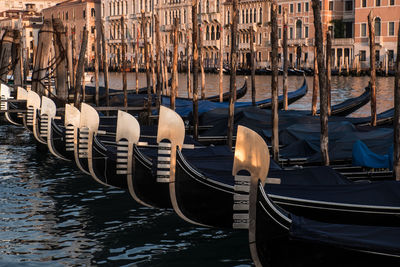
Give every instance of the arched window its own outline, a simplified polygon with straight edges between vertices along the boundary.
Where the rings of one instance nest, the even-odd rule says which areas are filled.
[[[95,9],[93,8],[91,8],[91,17],[95,17]]]
[[[296,25],[296,39],[301,39],[302,37],[302,24],[301,20],[297,20]]]
[[[117,11],[116,15],[118,15],[120,11],[120,10],[119,7],[120,9],[119,2],[117,2],[117,3]]]
[[[216,12],[220,12],[220,4],[219,0],[217,0],[216,3]]]
[[[250,9],[250,23],[252,23],[252,17],[253,19],[252,13],[252,9]]]
[[[206,29],[206,40],[209,40],[210,35],[209,37],[210,34],[209,31],[209,26],[207,26]]]
[[[209,11],[209,0],[207,0],[206,3],[206,12],[208,15]]]
[[[215,30],[213,25],[211,28],[211,40],[215,40]]]
[[[381,36],[381,20],[378,16],[376,19],[375,17],[375,35],[377,36]]]
[[[242,11],[242,22],[244,25],[245,21],[245,17],[244,8]]]
[[[259,23],[262,23],[262,8],[260,8],[259,13]]]
[[[257,22],[256,15],[256,8],[255,9],[254,7],[253,12],[254,17],[253,20],[255,24]]]
[[[216,40],[219,40],[220,38],[220,29],[219,25],[217,25],[216,36]]]
[[[249,23],[248,16],[248,10],[246,8],[246,23]]]
[[[228,9],[227,14],[227,24],[230,24],[230,12]]]

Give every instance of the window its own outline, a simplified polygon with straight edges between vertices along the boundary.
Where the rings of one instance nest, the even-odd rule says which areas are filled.
[[[30,38],[31,37],[33,37],[33,32],[31,30],[29,33]]]
[[[281,39],[282,39],[282,29],[280,28],[278,28],[278,38]]]
[[[394,36],[395,32],[395,28],[394,30],[395,26],[395,23],[393,22],[389,22],[389,36]]]
[[[300,13],[301,11],[301,3],[298,3],[297,6],[297,12]]]
[[[293,4],[290,4],[290,13],[293,13],[294,12],[294,8]]]
[[[301,20],[297,20],[296,25],[296,39],[301,39],[302,37],[302,22]]]
[[[329,1],[329,10],[332,11],[333,9],[333,1]]]
[[[305,38],[307,38],[309,37],[309,27],[307,26],[305,26],[305,34],[304,32]]]
[[[359,54],[360,60],[361,61],[366,61],[366,51],[364,50],[360,50],[360,56]]]
[[[375,35],[377,36],[381,36],[381,20],[378,16],[376,19],[375,17]]]
[[[262,8],[260,8],[259,13],[259,23],[262,23]]]
[[[367,33],[367,25],[366,23],[362,23],[361,26],[361,35],[362,37],[366,37]]]
[[[353,9],[353,1],[346,1],[345,4],[345,11],[352,11]]]
[[[305,12],[309,12],[309,4],[307,1],[305,4]]]
[[[388,60],[389,62],[393,62],[394,58],[394,50],[388,50]]]
[[[67,21],[69,19],[69,15],[67,10],[65,17]]]
[[[366,7],[367,5],[367,0],[362,0],[362,7]]]
[[[289,29],[289,39],[293,39],[293,29],[291,26]]]
[[[278,14],[281,14],[282,12],[282,7],[280,4],[278,7]]]
[[[95,17],[95,9],[93,8],[91,8],[91,17]],[[68,12],[67,15],[68,17]]]
[[[83,10],[83,18],[86,18],[86,10]]]
[[[93,25],[91,28],[91,33],[94,34],[95,32],[95,27]]]
[[[390,0],[390,4],[391,6],[395,5],[395,0]]]
[[[381,0],[376,0],[375,4],[376,2],[376,6],[381,6]]]

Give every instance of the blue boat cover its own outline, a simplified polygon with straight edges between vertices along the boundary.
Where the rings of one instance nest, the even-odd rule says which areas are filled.
[[[360,166],[374,168],[386,168],[393,169],[393,144],[389,149],[389,153],[382,155],[372,152],[365,143],[358,139],[353,145],[352,158],[352,166]]]
[[[394,255],[400,255],[400,244],[399,240],[400,234],[400,227],[393,227],[353,225],[325,223],[307,219],[303,217],[299,217],[291,214],[292,221],[290,231],[290,236],[292,239],[332,245],[335,246],[361,250],[366,251],[376,252]]]

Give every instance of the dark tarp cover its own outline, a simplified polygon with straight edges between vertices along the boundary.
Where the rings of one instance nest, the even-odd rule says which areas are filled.
[[[339,247],[344,247],[368,251],[390,254],[400,255],[400,227],[393,227],[353,225],[324,223],[311,220],[293,215],[291,215],[292,221],[290,231],[290,237],[297,240],[309,241],[314,242],[333,245]]]
[[[309,185],[305,186],[297,185],[273,185],[275,184],[268,185],[267,189],[269,194],[278,196],[295,198],[309,200],[337,203],[357,205],[385,206],[398,208],[400,213],[400,182],[396,181],[381,181],[383,182],[367,183],[359,183],[330,185]],[[321,173],[322,177],[325,174]]]

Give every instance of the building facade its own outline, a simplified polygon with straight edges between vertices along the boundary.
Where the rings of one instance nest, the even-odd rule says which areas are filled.
[[[80,50],[82,41],[83,31],[85,27],[88,31],[88,41],[86,53],[87,59],[86,63],[90,66],[93,64],[95,56],[95,41],[100,49],[101,48],[99,40],[101,40],[101,4],[100,0],[70,0],[58,4],[49,8],[42,10],[44,19],[49,19],[56,18],[60,19],[73,39],[74,53],[76,60]],[[97,33],[99,38],[95,38]]]

